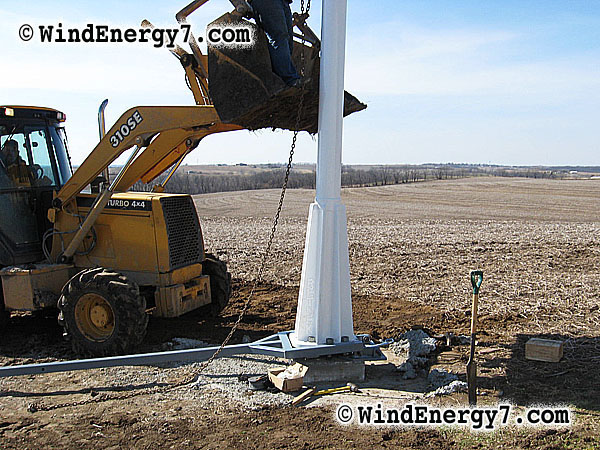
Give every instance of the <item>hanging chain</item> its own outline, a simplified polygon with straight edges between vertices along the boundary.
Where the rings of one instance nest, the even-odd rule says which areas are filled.
[[[252,288],[236,321],[227,336],[219,347],[210,358],[200,364],[197,370],[190,376],[180,381],[166,385],[114,395],[101,394],[85,400],[48,405],[41,403],[29,403],[28,412],[49,411],[69,407],[80,406],[114,400],[123,400],[132,398],[142,395],[148,395],[158,393],[164,393],[194,383],[199,376],[219,355],[237,330],[248,309],[257,287],[261,283],[276,232],[285,197],[297,142],[304,105],[306,90],[306,83],[302,83],[300,89],[300,97],[288,161],[279,199],[277,210],[273,220],[269,238],[264,250],[258,272]],[[300,75],[305,78],[305,39],[302,39],[301,66]],[[301,0],[301,15],[308,14],[311,6],[311,0],[308,0],[305,10],[304,0]]]

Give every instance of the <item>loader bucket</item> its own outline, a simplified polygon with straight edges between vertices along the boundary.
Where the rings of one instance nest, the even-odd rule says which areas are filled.
[[[208,25],[208,29],[229,25],[242,26],[253,29],[254,45],[245,47],[226,45],[214,46],[209,43],[208,50],[209,91],[215,109],[224,123],[236,124],[251,130],[266,128],[295,130],[302,91],[297,88],[290,88],[276,75],[272,72],[267,40],[263,30],[251,22],[225,14]],[[316,48],[295,41],[292,58],[299,73],[302,66],[301,58],[304,51],[304,66],[306,76],[311,80],[305,85],[304,99],[298,129],[314,133],[318,131],[319,77],[320,59]],[[344,92],[344,116],[365,109],[366,105],[347,92]]]

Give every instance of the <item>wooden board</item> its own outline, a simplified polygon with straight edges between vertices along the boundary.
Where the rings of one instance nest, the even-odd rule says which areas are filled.
[[[299,404],[303,401],[312,396],[315,391],[316,391],[316,387],[313,387],[309,388],[301,394],[295,397],[290,405],[295,406]]]

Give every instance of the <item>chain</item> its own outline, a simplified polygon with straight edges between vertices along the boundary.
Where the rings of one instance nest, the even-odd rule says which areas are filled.
[[[209,359],[201,363],[193,375],[175,383],[171,383],[166,386],[161,386],[114,395],[102,394],[85,400],[48,405],[41,403],[29,403],[28,412],[45,411],[50,411],[67,407],[72,407],[114,400],[123,400],[132,398],[142,395],[148,395],[156,393],[164,393],[193,383],[198,377],[218,356],[229,342],[247,312],[257,287],[262,281],[263,275],[271,250],[283,205],[291,170],[299,132],[306,91],[305,83],[302,83],[299,103],[287,166],[276,213],[273,220],[269,238],[263,253],[260,265],[253,286],[237,319],[224,341]],[[305,40],[302,38],[301,67],[301,75],[305,76],[305,53],[304,48]],[[307,2],[306,11],[304,5],[304,0],[301,0],[301,14],[308,14],[311,4],[311,0]]]

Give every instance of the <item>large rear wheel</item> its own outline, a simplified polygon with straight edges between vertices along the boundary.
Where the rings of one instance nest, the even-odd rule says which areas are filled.
[[[227,270],[226,264],[215,256],[211,254],[207,253],[203,262],[203,273],[210,276],[211,297],[210,310],[211,315],[216,316],[227,306],[231,295],[231,274]]]
[[[134,351],[136,346],[141,343],[145,335],[148,321],[145,298],[140,295],[138,286],[122,275],[102,268],[83,270],[70,280],[63,289],[58,305],[60,310],[59,323],[64,327],[64,335],[70,340],[74,351],[83,356],[99,357],[126,353]]]

